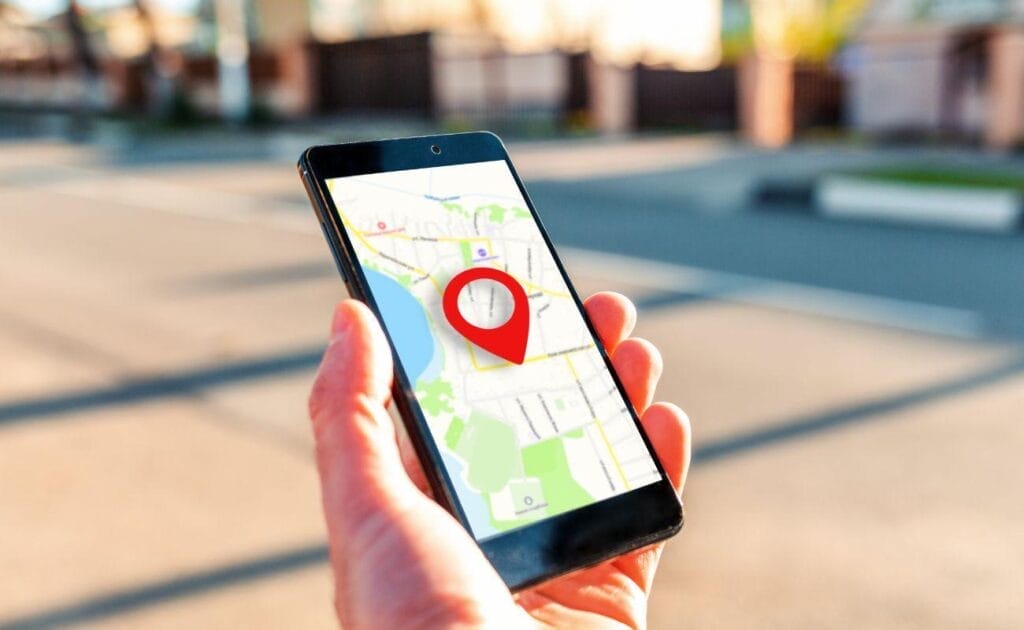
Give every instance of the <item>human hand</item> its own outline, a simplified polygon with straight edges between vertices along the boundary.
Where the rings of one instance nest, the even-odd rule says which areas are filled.
[[[341,625],[348,628],[523,627],[645,627],[646,603],[664,543],[647,547],[512,595],[466,530],[428,495],[421,468],[388,416],[393,370],[391,352],[377,320],[365,305],[348,299],[336,306],[331,337],[310,396],[309,410],[313,425],[335,587],[335,606]],[[642,339],[629,338],[636,320],[635,308],[625,297],[612,293],[598,293],[585,302],[586,310],[672,483],[681,493],[690,457],[690,426],[682,410],[668,403],[650,404],[663,367],[657,348]]]

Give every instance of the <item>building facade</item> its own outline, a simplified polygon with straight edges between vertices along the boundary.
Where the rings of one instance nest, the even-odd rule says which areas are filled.
[[[843,54],[843,65],[848,76],[847,111],[849,124],[856,130],[873,136],[932,136],[981,141],[995,148],[1010,148],[1024,143],[1024,0],[907,0],[879,4],[868,16],[859,33]]]

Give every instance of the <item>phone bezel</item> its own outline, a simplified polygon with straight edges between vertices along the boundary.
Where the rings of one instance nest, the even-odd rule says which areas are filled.
[[[661,481],[477,542],[510,588],[517,590],[561,574],[592,565],[676,534],[684,524],[682,506],[660,462],[655,458]],[[382,319],[325,182],[331,178],[489,161],[505,161],[580,312],[623,399],[629,400],[566,272],[532,202],[499,137],[489,132],[463,133],[310,147],[301,156],[298,167],[342,276],[351,295],[363,301]],[[425,462],[424,469],[435,496],[469,530],[468,523],[404,369],[395,354],[394,399],[418,457]],[[634,409],[626,404],[649,452],[655,453]]]

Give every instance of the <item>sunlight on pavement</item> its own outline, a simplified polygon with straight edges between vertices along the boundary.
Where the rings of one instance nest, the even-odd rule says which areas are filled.
[[[260,194],[249,195],[240,183],[283,168],[265,163],[216,165],[216,178],[200,167],[114,172],[78,149],[23,143],[0,148],[0,291],[15,298],[0,303],[0,353],[19,370],[0,380],[0,554],[12,579],[0,593],[0,624],[88,622],[122,626],[238,625],[324,627],[333,619],[317,484],[305,411],[305,399],[335,301],[344,295],[308,208],[292,201],[299,183],[290,171],[261,182]],[[928,335],[926,310],[864,315],[883,301],[841,302],[808,288],[799,301],[769,282],[674,265],[650,265],[644,274],[606,253],[566,249],[566,261],[581,293],[617,289],[643,304],[637,333],[659,345],[667,366],[658,397],[680,403],[694,419],[697,463],[687,490],[688,526],[669,547],[650,607],[651,626],[755,627],[761,610],[788,611],[787,626],[813,626],[848,617],[876,623],[892,617],[891,588],[917,612],[908,627],[956,626],[980,619],[992,626],[1011,626],[1021,613],[1014,588],[1024,577],[1008,548],[1024,518],[1020,501],[1008,501],[1022,480],[1016,463],[1024,435],[1016,419],[1024,405],[1024,364],[1020,344],[979,334]],[[28,164],[55,163],[50,179],[20,180]]]

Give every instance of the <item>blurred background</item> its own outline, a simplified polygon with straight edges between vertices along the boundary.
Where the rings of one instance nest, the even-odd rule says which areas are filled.
[[[300,151],[309,144],[487,127],[502,134],[580,291],[620,290],[640,309],[639,334],[659,344],[667,364],[659,395],[688,409],[696,431],[686,529],[668,548],[650,606],[651,627],[798,628],[1015,628],[1024,623],[1024,466],[1024,220],[1024,0],[81,0],[5,0],[0,6],[0,627],[330,627],[331,589],[304,403],[336,300],[345,295],[293,168]]]

